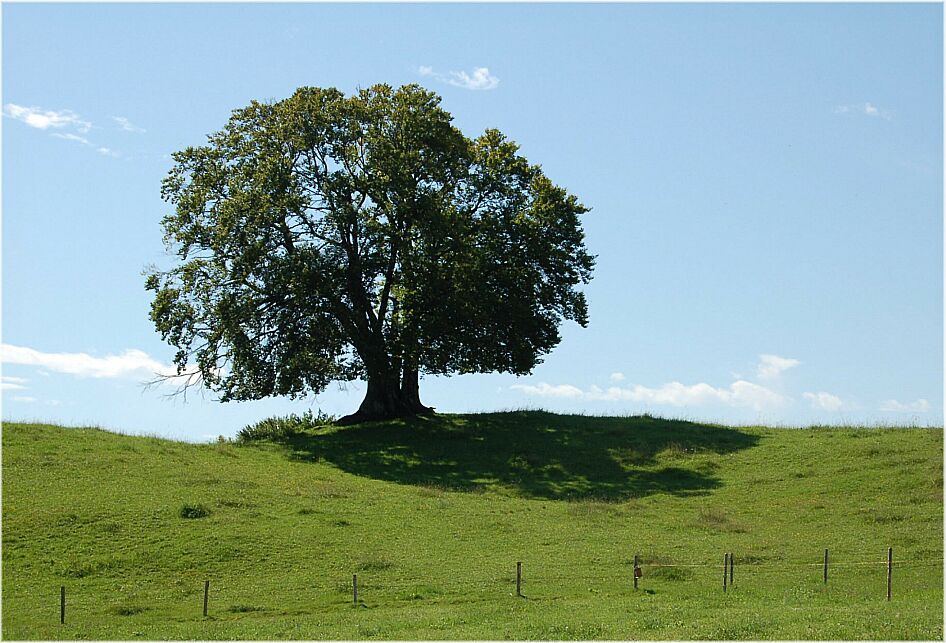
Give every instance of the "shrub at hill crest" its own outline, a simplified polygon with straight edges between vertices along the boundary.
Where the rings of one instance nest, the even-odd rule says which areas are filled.
[[[163,220],[166,243],[179,260],[174,268],[149,274],[146,286],[155,293],[150,316],[163,338],[178,349],[175,360],[180,374],[190,369],[224,401],[322,392],[331,381],[367,380],[367,393],[357,413],[342,419],[348,422],[408,416],[431,411],[419,400],[419,373],[529,372],[560,340],[558,328],[564,318],[587,325],[587,303],[576,287],[590,280],[594,259],[586,250],[579,216],[588,210],[519,154],[517,146],[493,129],[472,140],[454,127],[438,96],[414,84],[396,89],[379,84],[349,97],[334,89],[300,88],[290,98],[271,104],[257,102],[235,111],[222,131],[209,135],[207,144],[177,152],[161,193],[176,209]]]

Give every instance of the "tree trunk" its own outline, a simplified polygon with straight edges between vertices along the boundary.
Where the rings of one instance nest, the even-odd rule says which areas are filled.
[[[399,383],[396,378],[386,376],[369,374],[367,389],[363,400],[358,410],[353,414],[342,417],[335,423],[342,425],[354,424],[362,422],[394,419],[411,415],[407,408],[403,403]]]
[[[379,375],[369,376],[366,394],[359,408],[355,413],[343,417],[335,422],[339,425],[348,425],[371,421],[379,421],[433,414],[434,409],[421,404],[419,393],[419,377],[417,368],[404,368],[403,379],[399,382],[397,378]]]
[[[405,364],[403,374],[401,389],[402,401],[415,415],[428,415],[433,413],[434,409],[423,405],[419,396],[419,374],[416,366]]]
[[[383,339],[380,335],[355,347],[368,371],[368,380],[366,394],[359,408],[355,413],[343,417],[335,422],[340,425],[348,425],[362,422],[387,420],[432,414],[434,409],[421,404],[419,393],[419,375],[416,356],[417,342],[409,337],[404,343],[412,346],[412,351],[398,351],[393,355],[388,352]]]

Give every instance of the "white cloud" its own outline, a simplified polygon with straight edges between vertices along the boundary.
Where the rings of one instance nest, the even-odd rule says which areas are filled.
[[[814,393],[810,392],[806,392],[802,394],[804,398],[808,399],[811,403],[812,408],[830,411],[838,411],[844,407],[844,402],[838,397],[826,392],[820,392]]]
[[[892,114],[887,110],[878,107],[869,102],[849,105],[839,105],[834,108],[834,113],[839,114],[845,114],[856,113],[865,115],[871,117],[878,117],[887,120],[892,120]]]
[[[679,382],[671,382],[655,388],[636,385],[629,387],[613,387],[603,390],[592,387],[587,399],[612,400],[626,400],[679,407],[688,406],[698,406],[710,404],[722,404],[728,406],[747,406],[759,410],[782,404],[785,400],[782,396],[760,385],[740,380],[733,383],[727,388],[714,387],[706,383],[699,383],[691,385],[685,385]]]
[[[157,376],[176,376],[176,367],[164,364],[140,350],[132,349],[117,355],[108,355],[104,357],[94,357],[86,353],[46,353],[26,347],[3,344],[0,347],[0,357],[3,363],[37,366],[56,372],[91,378],[121,378],[138,376],[153,379]]]
[[[731,395],[731,404],[738,406],[749,406],[756,410],[761,410],[780,406],[784,404],[788,401],[785,397],[763,386],[749,382],[741,380],[733,383],[730,387]]]
[[[929,411],[930,405],[926,399],[921,398],[911,403],[902,403],[896,400],[892,399],[884,401],[880,407],[880,411],[893,412],[905,412],[924,413]]]
[[[134,133],[144,133],[146,130],[131,123],[128,118],[120,116],[113,116],[112,120],[116,122],[123,131]]]
[[[72,127],[81,133],[87,132],[93,126],[90,122],[82,120],[78,115],[70,110],[55,111],[51,110],[45,110],[35,107],[26,107],[9,103],[5,105],[2,112],[6,115],[23,122],[31,127],[43,130],[54,128]]]
[[[451,71],[445,74],[437,72],[430,66],[419,66],[418,73],[423,76],[432,77],[440,81],[459,87],[471,90],[488,90],[496,88],[500,82],[499,79],[490,73],[488,67],[478,67],[473,69],[472,74],[465,71]]]
[[[24,378],[9,376],[3,376],[0,379],[0,390],[26,390],[25,384],[29,381]]]
[[[620,387],[614,386],[604,389],[593,385],[587,392],[571,384],[550,385],[543,382],[537,386],[523,385],[513,385],[509,387],[531,395],[546,397],[557,397],[595,401],[631,401],[674,406],[697,406],[709,404],[719,404],[738,407],[750,407],[756,410],[761,410],[779,406],[787,401],[783,396],[760,385],[741,380],[733,383],[728,388],[717,388],[705,383],[687,385],[677,382],[671,382],[656,388],[634,385],[630,387]]]
[[[773,355],[759,354],[760,362],[757,368],[757,375],[759,379],[766,380],[771,380],[776,378],[784,371],[799,365],[801,362],[796,359],[786,358]]]
[[[114,157],[118,157],[119,153],[109,148],[105,147],[97,147],[96,151],[104,155]]]
[[[487,90],[496,88],[499,83],[499,79],[492,75],[486,67],[475,68],[471,76],[463,71],[458,72],[454,71],[449,72],[451,77],[447,82],[453,85],[472,90]]]
[[[613,382],[620,382],[625,380],[626,378],[624,374],[620,372],[615,372],[610,375],[609,379]]]
[[[529,395],[548,397],[558,397],[571,398],[575,399],[584,397],[585,393],[577,387],[566,384],[553,386],[543,382],[535,386],[514,384],[509,387],[510,389],[519,390]]]
[[[28,396],[15,396],[11,398],[12,401],[26,403],[32,403],[37,401],[36,398]]]

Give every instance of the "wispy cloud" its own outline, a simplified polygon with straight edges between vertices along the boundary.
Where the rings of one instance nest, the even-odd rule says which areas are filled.
[[[890,399],[883,402],[880,407],[880,411],[893,412],[900,412],[923,413],[930,411],[930,404],[926,399],[920,398],[913,402],[907,403],[902,403],[894,399]]]
[[[131,349],[117,355],[107,355],[103,357],[95,357],[86,353],[51,353],[39,351],[31,348],[6,344],[1,344],[0,349],[0,357],[3,363],[42,367],[51,371],[86,378],[148,378],[176,376],[176,367],[162,363],[141,350]]]
[[[637,385],[626,387],[613,386],[606,389],[594,386],[586,391],[570,384],[551,385],[543,382],[537,385],[513,385],[509,388],[521,391],[529,395],[598,401],[630,401],[679,407],[715,404],[737,407],[750,407],[759,411],[779,406],[788,401],[783,396],[763,386],[740,379],[724,389],[704,383],[685,385],[679,382],[671,382],[654,388]]]
[[[146,130],[131,123],[128,118],[120,116],[113,116],[112,120],[116,122],[119,127],[124,131],[132,133],[144,133]]]
[[[757,377],[762,380],[774,380],[784,371],[799,365],[801,362],[796,359],[782,357],[774,355],[763,354],[758,356],[760,361],[757,367]]]
[[[826,392],[806,392],[801,395],[810,401],[812,408],[829,411],[836,411],[841,410],[844,406],[843,400],[839,397]]]
[[[63,133],[53,132],[51,136],[80,143],[84,145],[91,146],[92,144],[89,140],[84,137],[71,133]]]
[[[626,378],[624,374],[620,372],[614,372],[609,376],[610,381],[615,382],[620,382],[625,380]]]
[[[435,78],[437,80],[459,87],[471,90],[488,90],[496,88],[500,82],[498,78],[490,73],[488,67],[478,67],[473,69],[472,74],[465,71],[450,71],[446,73],[436,72],[431,66],[419,66],[418,73],[423,76]]]
[[[3,376],[0,379],[0,390],[25,390],[26,388],[25,384],[29,381],[24,378],[9,376]]]
[[[3,106],[3,114],[25,123],[31,127],[42,130],[65,128],[73,128],[82,133],[88,132],[92,127],[91,123],[80,118],[78,114],[69,110],[56,111],[52,110],[46,110],[36,107],[27,107],[9,103]]]
[[[892,120],[892,114],[887,110],[878,107],[869,102],[849,105],[839,105],[834,108],[834,113],[839,114],[859,114],[871,117],[878,117],[887,120]]]
[[[36,129],[43,130],[66,130],[64,131],[49,131],[50,135],[57,138],[78,143],[106,156],[117,157],[122,156],[118,152],[110,148],[94,143],[80,134],[86,134],[93,126],[91,122],[83,120],[76,114],[69,110],[55,111],[42,109],[34,107],[25,107],[9,103],[3,107],[3,113],[7,116],[23,122]],[[123,118],[124,124],[120,123],[124,129],[128,127],[135,127]],[[138,128],[127,131],[145,131]]]
[[[37,401],[36,397],[24,396],[13,396],[11,399],[12,401],[24,403],[33,403]]]
[[[83,145],[94,149],[99,153],[106,156],[119,157],[119,153],[109,148],[102,146],[98,146],[93,143],[84,137],[69,133],[52,133],[51,136],[79,143]]]

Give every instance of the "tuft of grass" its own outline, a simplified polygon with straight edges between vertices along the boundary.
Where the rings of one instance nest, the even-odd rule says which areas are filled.
[[[722,509],[715,507],[700,507],[695,522],[698,526],[715,531],[730,533],[745,533],[747,530],[744,526],[736,522]]]
[[[580,517],[613,516],[627,511],[628,506],[621,504],[589,498],[587,499],[579,499],[568,503],[568,513],[573,516]]]
[[[267,418],[246,426],[238,432],[234,442],[240,444],[247,444],[260,441],[285,442],[307,431],[331,424],[335,418],[320,411],[316,414],[308,411],[301,416],[293,414],[283,417],[275,417]]]
[[[445,494],[445,490],[436,486],[428,485],[422,485],[417,488],[417,495],[426,498],[442,498]]]
[[[358,570],[362,572],[377,572],[387,570],[393,567],[394,563],[389,560],[377,558],[370,558],[360,563],[357,567]]]
[[[185,503],[178,509],[178,517],[185,519],[197,519],[209,516],[211,512],[209,508],[202,504],[193,504]]]
[[[692,448],[678,442],[670,442],[667,446],[661,453],[661,455],[668,459],[679,459],[688,457],[694,455],[696,451]]]
[[[219,507],[233,508],[240,509],[253,509],[257,507],[256,503],[244,500],[238,500],[218,499],[215,504]]]
[[[67,577],[77,579],[81,579],[105,574],[122,566],[122,561],[114,557],[107,555],[87,557],[71,561],[64,566],[61,570],[61,575]]]
[[[684,581],[692,579],[694,573],[691,568],[681,567],[655,567],[647,569],[647,579],[660,579],[670,581]]]
[[[652,555],[642,557],[641,562],[644,578],[648,581],[655,579],[670,581],[681,581],[693,579],[693,568],[680,566],[671,566],[675,563],[681,562],[667,556],[656,556]],[[629,559],[626,563],[629,565],[633,563]]]

